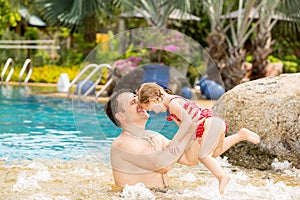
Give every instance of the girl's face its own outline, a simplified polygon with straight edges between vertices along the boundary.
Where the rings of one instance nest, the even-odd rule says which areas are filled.
[[[149,103],[145,103],[140,105],[144,108],[142,109],[144,109],[148,111],[152,111],[156,113],[164,112],[168,109],[163,105],[162,101],[159,101],[155,99],[150,99]]]

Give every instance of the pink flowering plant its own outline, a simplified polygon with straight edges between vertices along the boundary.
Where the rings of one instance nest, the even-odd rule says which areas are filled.
[[[160,64],[176,68],[180,70],[180,68],[187,67],[189,64],[185,58],[188,48],[181,33],[176,35],[177,32],[170,32],[173,34],[169,34],[161,32],[152,32],[148,34],[141,34],[135,33],[134,38],[124,54],[120,58],[120,59],[113,64],[124,74],[130,71],[139,66],[147,64]]]
[[[114,65],[116,67],[120,69],[118,70],[121,70],[124,74],[130,71],[139,65],[142,60],[142,57],[136,56],[131,56],[126,59],[122,59],[115,62]]]

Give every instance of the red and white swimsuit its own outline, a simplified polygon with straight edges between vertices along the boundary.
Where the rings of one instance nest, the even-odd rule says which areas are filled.
[[[191,108],[191,110],[195,108],[199,110],[197,111],[200,111],[200,115],[199,120],[201,120],[204,118],[217,117],[219,116],[215,116],[215,115],[211,109],[203,109],[201,108],[196,104],[195,103],[188,100],[180,96],[176,96],[171,99],[170,102],[175,99],[180,98],[184,99],[186,102],[183,107],[186,110],[189,105]],[[195,133],[197,138],[201,138],[204,132],[204,126],[205,120],[199,124],[197,128]],[[175,121],[181,122],[181,121],[175,114],[171,113],[170,114],[167,118],[168,121],[177,120]],[[224,131],[227,132],[228,128],[228,126],[225,122],[226,126],[226,130]]]

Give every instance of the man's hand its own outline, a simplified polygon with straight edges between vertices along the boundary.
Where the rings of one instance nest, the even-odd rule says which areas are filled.
[[[197,139],[195,134],[196,128],[199,124],[205,120],[206,118],[199,120],[201,112],[200,111],[197,107],[190,105],[189,105],[184,109],[186,109],[189,115],[193,122],[190,128],[190,129],[194,129],[194,134],[191,135],[191,140],[193,140]],[[168,146],[166,147],[170,150],[168,151],[174,155],[180,153],[178,148],[179,142],[176,140],[171,140]]]
[[[174,155],[181,153],[179,151],[178,145],[179,147],[179,142],[176,140],[171,140],[168,145],[167,148],[168,148],[170,153]]]
[[[193,123],[191,127],[192,128],[194,128],[196,132],[196,128],[200,123],[201,123],[207,119],[204,117],[200,120],[199,120],[201,113],[201,111],[194,105],[191,104],[189,105],[185,108],[191,118]],[[196,134],[192,134],[191,137],[192,140],[195,140],[196,138]]]

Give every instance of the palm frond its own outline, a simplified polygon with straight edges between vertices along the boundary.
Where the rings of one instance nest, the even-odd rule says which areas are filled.
[[[190,11],[191,9],[191,0],[114,0],[115,5],[119,6],[123,12],[129,11],[130,12],[137,11],[141,14],[142,14],[145,19],[149,25],[155,26],[158,27],[162,27],[167,24],[167,20],[169,16],[175,8],[176,8],[182,11]],[[200,0],[196,0],[194,1],[198,1]]]
[[[101,7],[105,6],[106,1],[94,0],[87,0],[89,1],[83,0],[35,0],[36,6],[39,12],[48,23],[53,26],[64,26],[72,28],[76,28],[83,24],[84,18],[92,14],[99,12]]]
[[[280,5],[276,8],[275,13],[280,14],[281,18],[282,18],[278,24],[278,26],[280,26],[279,30],[282,31],[282,34],[289,34],[287,35],[294,34],[299,34],[300,24],[300,1],[298,0],[283,0]]]

